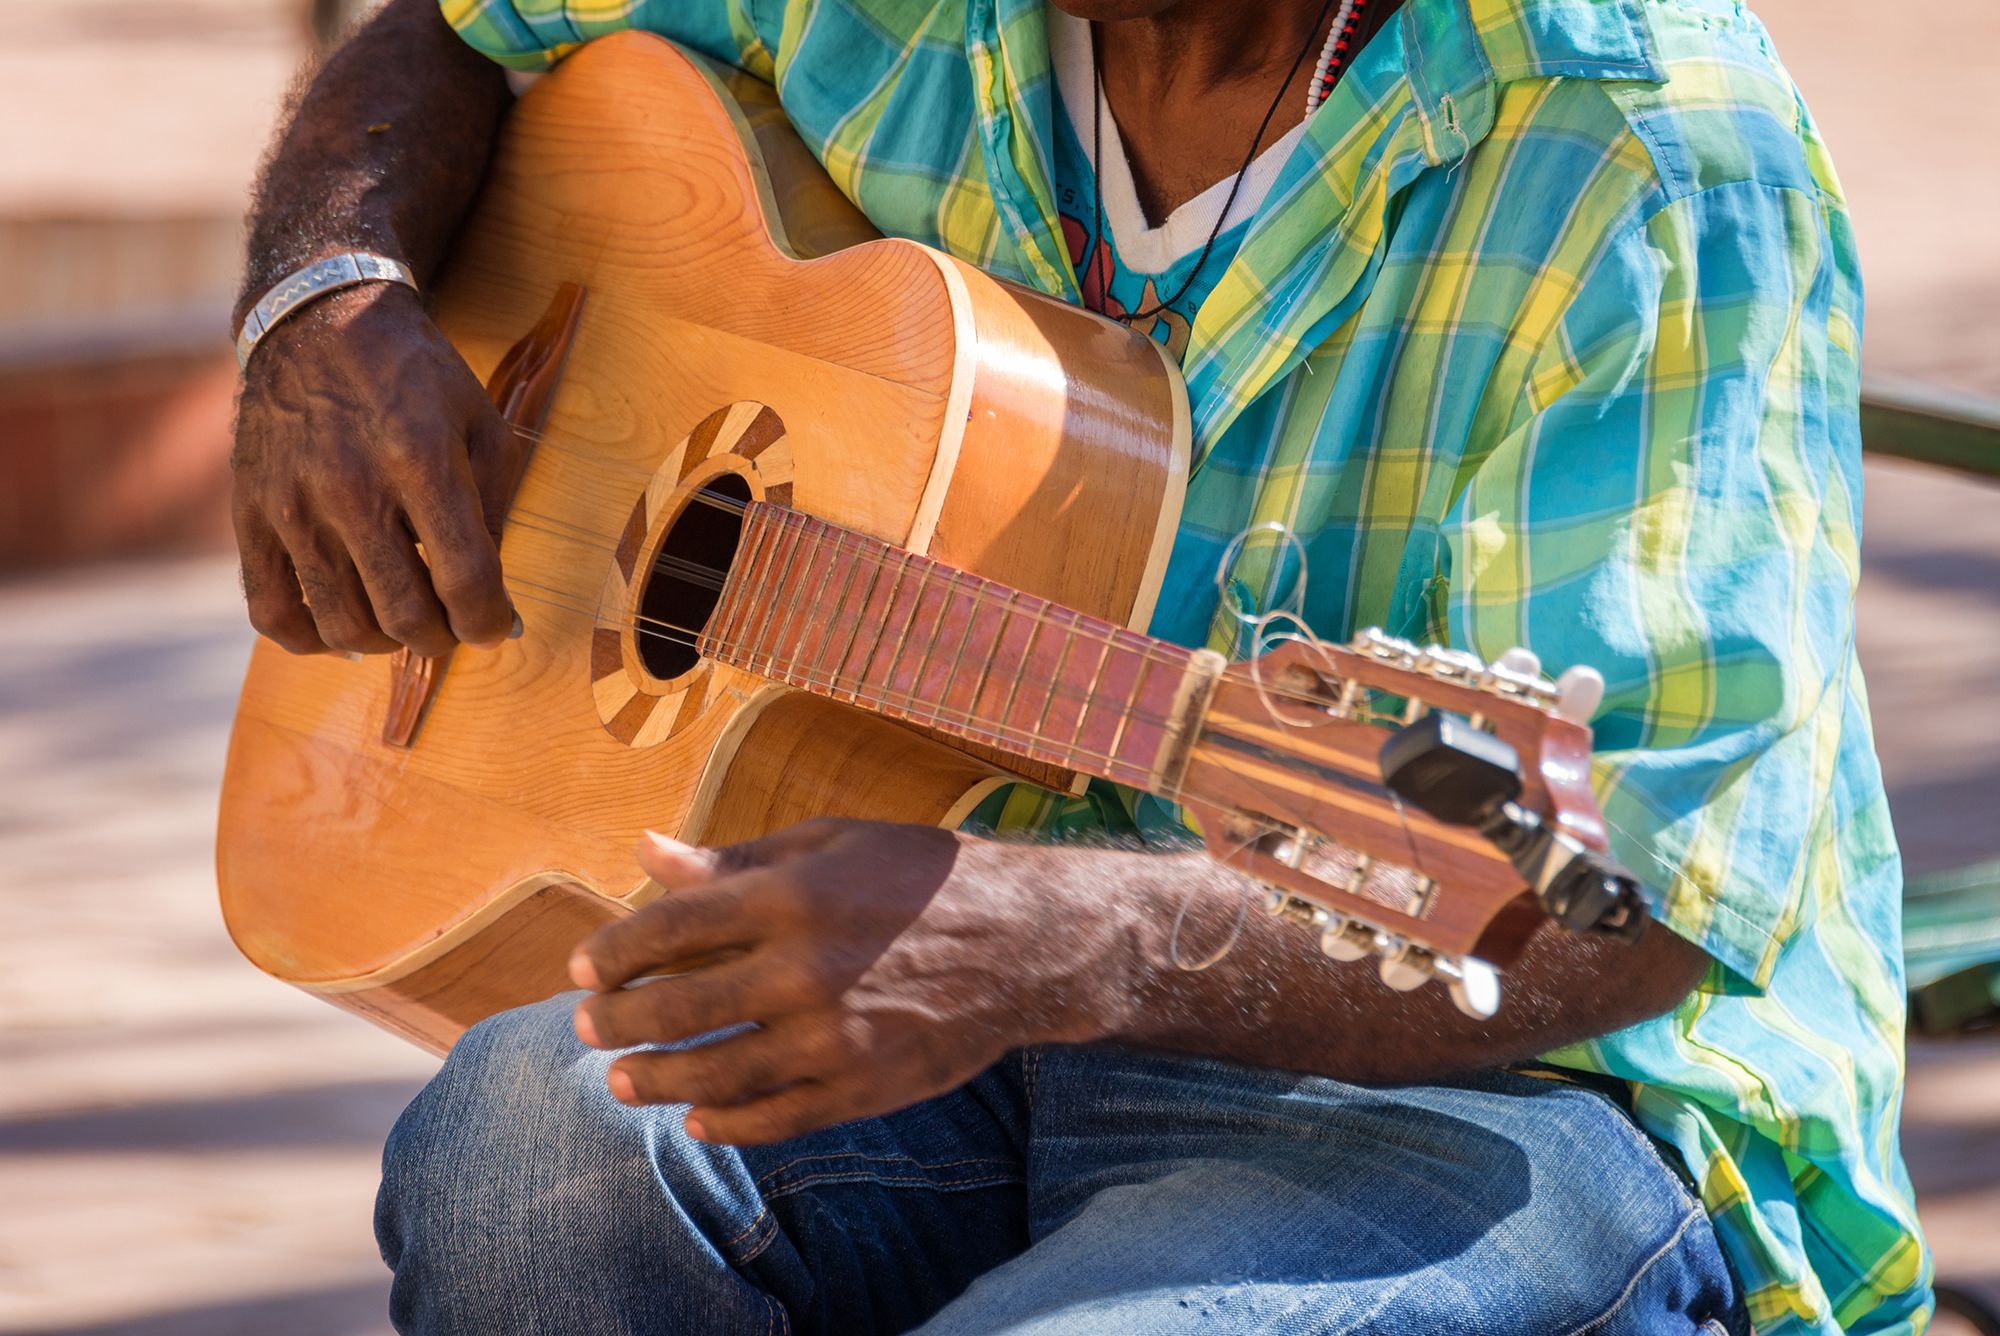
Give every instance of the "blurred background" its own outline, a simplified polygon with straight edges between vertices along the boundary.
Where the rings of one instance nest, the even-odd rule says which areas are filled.
[[[303,0],[0,0],[0,371],[0,1332],[341,1336],[385,1333],[386,1276],[374,1254],[369,1219],[379,1146],[390,1122],[435,1064],[417,1050],[258,976],[223,935],[212,892],[212,812],[236,685],[249,643],[228,548],[226,463],[234,368],[226,337],[248,181],[292,73],[359,5]],[[2000,1006],[1988,976],[1960,971],[2000,952],[2000,486],[2000,402],[2000,159],[1987,103],[2000,24],[1993,0],[1937,0],[1891,8],[1857,0],[1763,0],[1757,4],[1834,150],[1858,227],[1868,282],[1868,488],[1860,630],[1884,766],[1909,870],[1911,955],[1932,1029],[1959,1030]],[[1943,1276],[2000,1302],[2000,1029],[1956,1038],[1912,1038],[1905,1146]]]

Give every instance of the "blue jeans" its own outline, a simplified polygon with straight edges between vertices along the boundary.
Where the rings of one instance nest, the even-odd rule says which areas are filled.
[[[1024,1049],[957,1091],[887,1117],[842,1125],[774,1146],[734,1150],[687,1139],[678,1108],[626,1109],[602,1084],[609,1056],[583,1047],[571,1033],[572,996],[498,1016],[471,1030],[397,1124],[388,1143],[376,1222],[399,1332],[597,1336],[601,1333],[1032,1333],[1130,1336],[1189,1332],[1623,1334],[1747,1332],[1736,1291],[1705,1215],[1675,1172],[1611,1100],[1584,1088],[1501,1071],[1429,1086],[1372,1089],[1272,1070],[1104,1047]]]

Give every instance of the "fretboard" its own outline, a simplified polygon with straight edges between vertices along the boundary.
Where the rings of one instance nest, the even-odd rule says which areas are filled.
[[[781,507],[758,501],[747,508],[732,572],[697,647],[702,655],[774,680],[1033,760],[1157,791],[1171,775],[1191,710],[1214,672],[1201,655]]]

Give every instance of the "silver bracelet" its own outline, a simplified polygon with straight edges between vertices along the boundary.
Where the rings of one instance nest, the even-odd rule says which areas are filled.
[[[348,252],[310,263],[279,280],[252,306],[235,341],[239,370],[245,367],[251,353],[273,327],[304,306],[332,292],[367,282],[386,281],[401,283],[416,291],[418,286],[414,274],[406,264],[391,258],[367,252]]]

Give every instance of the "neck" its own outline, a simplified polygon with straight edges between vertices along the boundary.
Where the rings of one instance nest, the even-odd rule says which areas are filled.
[[[1268,91],[1292,64],[1302,46],[1320,32],[1325,0],[1270,0],[1251,7],[1238,0],[1181,0],[1154,13],[1124,18],[1103,18],[1097,25],[1107,83],[1116,78],[1123,89],[1142,97],[1193,96],[1249,81]]]
[[[732,571],[698,644],[703,656],[803,689],[1034,761],[1164,793],[1176,790],[1189,730],[1221,665],[1220,656],[1178,647],[946,566],[798,512],[757,502],[747,508]]]

